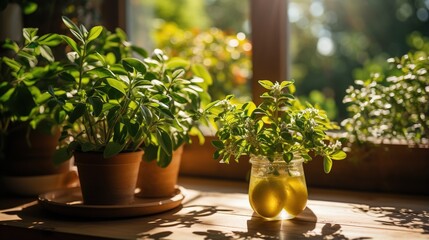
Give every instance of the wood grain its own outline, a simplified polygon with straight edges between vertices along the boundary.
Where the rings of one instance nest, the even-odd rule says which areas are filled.
[[[10,239],[11,235],[23,239],[32,237],[36,238],[56,239],[45,236],[52,236],[64,239],[190,239],[346,239],[429,239],[429,198],[425,196],[397,195],[322,189],[309,189],[310,198],[305,211],[294,220],[272,221],[266,221],[254,214],[248,202],[247,191],[247,186],[246,182],[214,180],[195,178],[181,178],[178,183],[185,188],[186,199],[181,207],[160,214],[135,218],[107,220],[97,220],[75,219],[49,214],[44,211],[33,200],[23,201],[5,198],[0,201],[0,239]],[[13,206],[13,201],[18,204]]]

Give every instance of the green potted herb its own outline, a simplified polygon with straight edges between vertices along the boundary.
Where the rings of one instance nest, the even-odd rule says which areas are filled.
[[[220,158],[221,162],[228,163],[231,158],[237,161],[241,155],[248,155],[252,164],[249,191],[249,200],[254,211],[264,218],[272,219],[283,218],[292,218],[304,210],[307,200],[307,192],[302,163],[311,160],[313,156],[318,155],[323,157],[324,172],[330,172],[332,165],[332,160],[341,160],[347,156],[341,149],[341,143],[330,138],[326,131],[337,128],[329,120],[324,112],[311,106],[303,106],[287,91],[294,82],[284,81],[280,83],[264,80],[259,82],[267,91],[261,96],[262,102],[257,108],[253,102],[248,102],[242,105],[233,104],[230,96],[223,100],[215,101],[207,107],[205,114],[213,119],[219,126],[216,135],[219,139],[212,142],[216,149],[213,158]]]
[[[69,61],[59,75],[62,79],[70,83],[60,92],[50,88],[51,101],[62,107],[56,114],[64,118],[66,122],[62,136],[63,146],[57,151],[56,160],[66,159],[74,155],[79,174],[84,204],[128,204],[133,201],[139,166],[145,145],[156,145],[160,155],[171,156],[173,150],[171,138],[167,130],[175,118],[168,107],[168,97],[158,93],[157,88],[166,88],[162,82],[153,80],[156,73],[150,71],[146,63],[136,58],[118,58],[104,48],[99,49],[102,42],[99,38],[105,30],[100,25],[87,30],[83,25],[79,27],[68,18],[63,17],[63,21],[74,37],[61,36],[67,44],[70,50],[67,54]],[[121,183],[125,184],[121,186],[110,186]]]
[[[66,123],[62,137],[64,144],[57,152],[57,160],[65,159],[74,154],[81,179],[82,191],[85,203],[105,204],[116,203],[113,197],[103,197],[99,200],[88,199],[86,192],[95,192],[97,196],[101,196],[100,191],[87,190],[82,182],[85,170],[79,168],[88,165],[88,159],[81,160],[81,155],[90,154],[93,159],[96,154],[102,164],[121,155],[136,154],[136,162],[124,174],[110,181],[114,182],[135,173],[128,187],[128,195],[123,202],[120,198],[117,203],[129,203],[133,198],[137,175],[139,175],[137,187],[141,188],[141,196],[152,196],[148,188],[169,190],[157,184],[157,180],[142,178],[149,175],[166,179],[165,173],[155,173],[145,174],[147,166],[139,168],[141,158],[160,169],[170,167],[174,155],[180,155],[180,147],[189,140],[189,134],[195,131],[196,120],[200,113],[202,99],[209,99],[205,92],[205,80],[197,76],[207,77],[207,73],[198,65],[191,66],[187,61],[178,58],[170,59],[160,50],[155,50],[149,57],[146,51],[127,42],[125,33],[118,30],[113,34],[107,32],[99,25],[87,31],[83,25],[79,27],[67,18],[63,17],[64,22],[74,37],[62,36],[71,50],[67,55],[70,62],[59,75],[63,79],[69,83],[60,94],[55,94],[55,89],[51,89],[52,101],[62,108],[56,114],[65,117]],[[98,176],[115,176],[112,174],[97,174],[95,181],[92,177],[89,182],[99,190],[111,194],[111,191],[100,190],[108,181],[102,179]],[[178,163],[173,178],[173,191],[177,180]],[[89,175],[94,177],[94,172],[99,172],[100,167],[94,170],[88,170]],[[130,57],[133,52],[140,55],[140,59]],[[118,165],[124,166],[123,161],[119,160]],[[148,187],[144,184],[149,183]]]
[[[150,91],[166,98],[165,105],[169,109],[173,122],[165,130],[171,138],[171,147],[173,150],[173,155],[167,155],[159,151],[159,146],[152,144],[144,144],[144,160],[141,164],[138,183],[138,187],[141,189],[140,196],[149,197],[164,197],[171,196],[175,191],[184,144],[191,142],[190,135],[198,135],[201,141],[205,140],[198,127],[198,122],[203,106],[210,101],[210,97],[207,92],[208,85],[211,81],[210,76],[204,67],[198,64],[190,64],[189,61],[179,58],[175,58],[169,59],[162,50],[156,49],[152,55],[152,58],[142,60],[147,64],[149,71],[155,74],[153,77],[153,82],[159,82],[158,86]]]
[[[429,193],[424,183],[428,180],[427,176],[429,153],[428,149],[429,125],[429,51],[412,51],[401,57],[387,59],[389,68],[377,73],[373,73],[366,79],[355,81],[355,85],[348,88],[344,100],[350,116],[342,122],[350,140],[351,158],[355,164],[346,168],[342,171],[347,177],[354,176],[355,182],[343,181],[351,187],[360,189],[404,193]]]
[[[56,75],[62,68],[62,64],[54,59],[51,48],[57,46],[61,41],[58,35],[54,34],[37,35],[38,29],[34,28],[23,28],[23,43],[10,40],[6,40],[2,47],[2,55],[0,67],[0,158],[2,165],[2,173],[4,182],[9,182],[13,183],[15,179],[21,181],[27,179],[29,183],[37,182],[37,178],[66,173],[71,169],[68,161],[60,165],[55,165],[52,158],[57,145],[61,123],[54,117],[55,107],[47,102],[49,96],[46,92],[49,85],[57,85],[61,84]],[[40,188],[30,184],[29,191],[14,189],[12,191],[25,194],[29,193],[34,194],[40,193]],[[44,190],[50,188],[46,186]]]

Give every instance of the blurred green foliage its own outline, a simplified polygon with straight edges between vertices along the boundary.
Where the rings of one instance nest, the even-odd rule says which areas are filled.
[[[154,35],[156,47],[164,50],[169,56],[185,58],[189,60],[193,63],[199,63],[204,65],[208,70],[214,80],[213,85],[209,87],[209,92],[213,99],[221,99],[230,94],[238,95],[243,100],[249,100],[249,93],[250,91],[248,81],[251,75],[251,45],[244,33],[233,34],[229,34],[217,28],[211,28],[205,31],[193,30],[184,30],[176,24],[170,22],[160,25]]]
[[[149,49],[154,48],[161,48],[170,56],[178,56],[189,60],[194,63],[201,63],[208,69],[213,79],[213,84],[209,87],[209,92],[214,99],[220,99],[230,94],[236,95],[238,100],[243,101],[249,100],[251,95],[250,85],[251,71],[251,44],[248,38],[248,31],[249,1],[211,0],[182,0],[178,1],[172,0],[156,1],[150,0],[132,2],[133,19],[131,25],[131,40],[136,44],[144,46]]]
[[[424,0],[362,0],[358,1],[348,0],[290,0],[289,13],[291,40],[290,50],[291,56],[291,78],[296,81],[299,96],[307,96],[316,89],[324,93],[327,99],[334,98],[338,109],[337,120],[344,119],[347,115],[345,107],[342,102],[347,86],[351,85],[354,79],[365,79],[373,72],[383,72],[388,66],[385,60],[390,56],[403,56],[411,47],[416,49],[427,47],[422,41],[429,36],[429,2]]]

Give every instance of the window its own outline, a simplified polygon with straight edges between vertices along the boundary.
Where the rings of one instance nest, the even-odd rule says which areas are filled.
[[[387,58],[405,54],[410,49],[422,47],[423,40],[429,36],[427,25],[429,20],[429,0],[364,0],[360,1],[346,0],[269,0],[230,1],[206,0],[210,3],[219,2],[247,2],[250,16],[246,21],[251,26],[239,30],[249,35],[252,43],[252,69],[249,84],[252,98],[257,100],[262,91],[255,81],[261,79],[282,80],[291,78],[295,80],[299,96],[326,109],[330,118],[339,121],[347,117],[342,100],[346,88],[356,79],[366,77],[384,63]],[[210,143],[211,139],[207,137],[205,146],[191,146],[185,158],[185,173],[210,176],[242,177],[243,172],[237,174],[232,166],[224,168],[211,158]],[[134,38],[132,29],[141,27],[150,22],[143,20],[140,24],[131,27],[130,35]],[[154,14],[144,9],[145,13],[139,14],[138,18]],[[212,170],[202,170],[198,165],[204,165]],[[176,1],[182,5],[188,1]],[[202,24],[206,21],[193,21]],[[193,15],[190,19],[197,18]],[[196,155],[191,151],[197,151]]]
[[[423,38],[429,36],[429,0],[362,0],[358,1],[350,0],[289,0],[289,6],[288,13],[290,25],[290,38],[291,78],[296,79],[297,95],[304,96],[314,103],[318,103],[327,110],[330,118],[339,121],[347,117],[345,106],[342,102],[347,87],[352,84],[355,79],[368,79],[370,72],[383,70],[379,67],[387,67],[387,59],[393,57],[400,57],[412,49],[417,49],[423,45]]]
[[[220,99],[230,94],[237,95],[242,101],[250,99],[251,59],[251,44],[249,40],[249,1],[211,0],[183,0],[179,1],[173,0],[156,1],[150,0],[128,1],[127,14],[128,31],[132,42],[151,51],[155,48],[163,49],[170,57],[181,57],[195,63],[203,64],[209,71],[213,79],[213,83],[209,88],[210,95],[215,99]]]
[[[236,18],[232,25],[227,26],[221,22],[213,21],[216,27],[225,31],[226,35],[235,36],[239,42],[242,32],[247,37],[251,32],[252,52],[251,63],[244,64],[244,68],[249,67],[245,64],[251,64],[251,72],[245,72],[246,84],[239,86],[244,88],[239,93],[245,99],[252,97],[256,102],[263,91],[257,83],[258,79],[269,79],[277,81],[287,79],[287,60],[286,56],[287,46],[286,36],[287,30],[287,0],[270,0],[270,5],[264,0],[237,1],[221,0],[206,0],[205,2],[209,8],[208,14],[211,18],[207,19],[199,13],[192,13],[191,8],[196,9],[203,7],[196,2],[202,3],[204,1],[147,1],[129,1],[127,7],[130,14],[127,13],[128,33],[135,43],[149,49],[156,47],[151,38],[151,29],[156,28],[167,22],[158,20],[154,15],[163,12],[159,5],[166,4],[165,8],[169,8],[169,14],[176,14],[177,21],[185,28],[190,26],[204,28],[204,24],[211,19],[223,20],[228,17]],[[180,173],[189,175],[211,177],[218,177],[240,179],[245,179],[250,167],[249,163],[243,159],[239,164],[232,163],[228,165],[220,164],[212,158],[213,147],[210,142],[214,138],[207,135],[205,144],[201,147],[196,139],[192,145],[186,146],[183,157]],[[238,85],[227,86],[231,82],[221,82],[216,91],[225,89],[236,90]],[[184,5],[186,10],[182,15],[177,5]],[[244,43],[241,48],[246,51],[250,50]],[[177,30],[174,25],[169,27],[172,32]],[[171,19],[171,15],[165,14],[164,19]],[[213,94],[215,99],[223,96]],[[223,95],[230,93],[238,93],[225,91]],[[234,76],[230,76],[225,79],[234,79]],[[193,21],[188,22],[189,18]]]

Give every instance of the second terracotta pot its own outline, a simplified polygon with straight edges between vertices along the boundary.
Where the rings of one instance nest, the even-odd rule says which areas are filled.
[[[172,162],[165,168],[158,167],[156,160],[148,162],[142,161],[140,165],[139,175],[138,177],[137,186],[140,190],[138,196],[147,198],[164,197],[170,197],[174,195],[176,191],[176,186],[179,172],[180,168],[180,164],[183,151],[183,145],[173,152]]]
[[[134,201],[134,195],[139,167],[142,157],[144,151],[140,151],[136,152],[131,152],[121,153],[110,158],[104,159],[102,153],[94,152],[75,152],[75,161],[78,171],[83,198],[84,204],[91,205],[108,205],[129,204]]]

